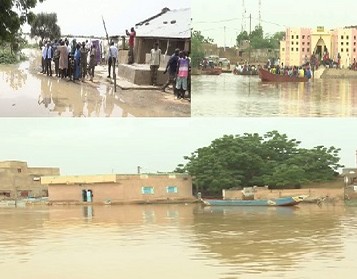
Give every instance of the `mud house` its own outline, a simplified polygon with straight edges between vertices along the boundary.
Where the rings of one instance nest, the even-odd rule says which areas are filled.
[[[120,174],[109,174],[105,175],[62,176],[52,176],[42,177],[41,181],[44,185],[48,185],[49,202],[79,202],[102,203],[139,203],[143,202],[193,200],[192,191],[192,181],[190,176],[183,174],[132,174],[128,175]]]
[[[15,161],[2,161],[0,164],[0,199],[12,199],[32,197],[42,197],[47,196],[47,185],[41,183],[41,176],[57,175],[61,174],[59,168],[45,167],[28,167],[27,162]]]
[[[151,17],[140,22],[135,25],[136,35],[134,50],[134,55],[135,63],[132,65],[123,64],[123,55],[119,54],[120,65],[118,70],[120,75],[133,83],[141,85],[150,84],[150,70],[149,66],[150,52],[155,42],[159,42],[159,47],[162,51],[161,68],[158,75],[158,83],[161,84],[165,83],[168,76],[163,74],[164,68],[169,58],[177,47],[181,50],[190,51],[191,41],[191,12],[190,8],[171,10],[168,8],[164,8],[161,12]]]

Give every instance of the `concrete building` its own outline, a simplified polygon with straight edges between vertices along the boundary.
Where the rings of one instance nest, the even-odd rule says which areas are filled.
[[[313,29],[309,28],[287,28],[285,39],[280,42],[280,61],[287,66],[298,66],[309,61],[312,55],[315,54],[318,60],[321,61],[326,51],[329,55],[329,58],[336,61],[339,54],[341,57],[341,67],[346,68],[357,58],[356,46],[357,38],[357,28],[353,27],[343,28],[339,28],[331,30],[327,30],[322,26]]]
[[[11,199],[31,197],[42,197],[47,196],[47,185],[40,182],[42,176],[57,175],[61,174],[59,168],[43,167],[28,167],[27,162],[15,161],[2,161],[0,164],[0,199]]]
[[[108,175],[60,176],[54,176],[42,177],[41,181],[44,185],[48,185],[48,196],[50,202],[71,202],[110,203],[138,203],[164,201],[168,201],[193,200],[192,189],[192,181],[190,176],[185,174],[140,174],[134,175],[110,174]]]
[[[158,84],[164,84],[167,80],[167,75],[164,75],[163,72],[169,58],[177,47],[181,50],[191,51],[191,8],[172,10],[164,7],[161,12],[136,24],[135,25],[136,35],[134,47],[134,57],[135,63],[132,65],[127,65],[127,49],[119,50],[119,60],[118,73],[126,79],[135,84],[142,85],[147,85],[151,83],[149,61],[150,57],[150,52],[153,47],[155,42],[159,42],[159,47],[162,51],[161,68],[158,73],[157,80]]]

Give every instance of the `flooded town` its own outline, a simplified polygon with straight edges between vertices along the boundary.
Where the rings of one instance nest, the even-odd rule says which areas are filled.
[[[25,48],[17,54],[25,61],[8,65],[0,63],[0,95],[1,103],[0,116],[45,117],[61,116],[78,117],[189,117],[191,104],[189,69],[188,55],[190,51],[190,7],[177,9],[164,8],[146,19],[132,23],[134,27],[111,36],[103,37],[87,37],[83,35],[65,35],[46,33],[39,31],[34,34],[27,34],[24,38],[26,45],[33,48]],[[184,83],[176,81],[176,75],[184,75]],[[106,24],[103,17],[104,28],[106,33]],[[40,14],[42,17],[51,16]]]
[[[103,0],[99,3],[85,0],[43,0],[21,1],[9,0],[0,5],[0,265],[2,277],[18,279],[108,278],[239,279],[274,278],[355,278],[357,273],[357,152],[355,124],[357,113],[357,27],[354,14],[345,12],[356,4],[350,0],[335,2],[301,0],[298,4],[280,0],[223,0],[219,2],[202,0],[183,0],[127,1]]]

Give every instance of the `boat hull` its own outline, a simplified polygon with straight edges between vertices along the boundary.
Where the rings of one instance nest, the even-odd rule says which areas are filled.
[[[296,196],[294,197],[285,197],[274,199],[249,200],[228,199],[226,200],[208,199],[202,200],[203,204],[209,206],[294,206],[298,204],[303,201],[306,197],[304,196]]]
[[[282,75],[274,74],[262,68],[260,68],[259,71],[259,76],[262,81],[267,82],[307,82],[309,79],[306,77],[291,77],[286,75]]]
[[[202,69],[201,74],[204,75],[218,75],[222,74],[222,68],[205,68],[207,69]]]

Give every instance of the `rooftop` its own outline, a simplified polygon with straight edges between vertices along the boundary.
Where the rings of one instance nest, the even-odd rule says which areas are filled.
[[[138,23],[135,25],[136,33],[136,37],[146,37],[169,38],[182,38],[182,39],[191,37],[191,9],[189,8],[171,10],[165,7],[160,13],[143,21]]]

